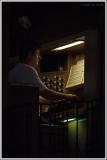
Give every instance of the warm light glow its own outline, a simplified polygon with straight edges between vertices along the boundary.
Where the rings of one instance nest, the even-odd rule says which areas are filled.
[[[62,122],[67,122],[75,120],[77,118],[71,118],[73,119],[69,119],[61,121]]]
[[[56,51],[61,50],[75,46],[81,44],[85,42],[83,41],[76,41],[78,42],[74,42],[60,47],[53,49],[53,51]]]

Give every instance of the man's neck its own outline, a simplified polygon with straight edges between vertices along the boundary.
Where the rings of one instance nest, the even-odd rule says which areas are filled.
[[[37,67],[31,62],[26,60],[26,61],[23,62],[23,63],[31,66],[35,68]]]
[[[35,68],[33,69],[37,68],[33,65],[29,63],[21,62],[24,64],[29,66],[30,67]]]

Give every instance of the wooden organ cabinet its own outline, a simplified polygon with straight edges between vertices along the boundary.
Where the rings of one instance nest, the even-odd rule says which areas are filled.
[[[99,154],[102,154],[100,144],[102,144],[98,140],[102,134],[101,127],[101,122],[98,117],[99,117],[99,113],[103,113],[101,107],[99,103],[100,96],[101,76],[101,64],[100,60],[101,56],[100,49],[100,40],[98,31],[94,30],[86,31],[84,33],[80,33],[76,35],[69,36],[60,40],[51,43],[45,44],[42,50],[42,58],[40,66],[40,74],[41,78],[46,86],[54,90],[61,92],[71,93],[75,93],[78,95],[86,95],[84,101],[79,104],[75,104],[78,106],[78,112],[72,104],[68,104],[66,103],[62,105],[62,109],[56,105],[55,109],[55,113],[53,119],[58,118],[62,122],[67,123],[68,131],[67,136],[68,134],[69,148],[67,154],[68,157],[87,157],[96,156],[98,150],[100,150]],[[46,106],[41,108],[41,112],[44,113],[48,112],[48,106]],[[93,119],[96,119],[96,123],[97,124],[93,123]],[[65,114],[68,117],[64,117]],[[99,133],[97,136],[97,131]]]
[[[69,36],[62,39],[56,40],[56,41],[45,44],[42,48],[42,57],[40,66],[40,70],[39,70],[41,78],[46,86],[57,91],[62,92],[67,92],[80,94],[84,93],[88,99],[93,98],[99,98],[100,81],[101,71],[101,64],[100,43],[100,39],[99,32],[96,30],[90,30],[85,32],[74,35]],[[65,46],[66,48],[63,47]]]

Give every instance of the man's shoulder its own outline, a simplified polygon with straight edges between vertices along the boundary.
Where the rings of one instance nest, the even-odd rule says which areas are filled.
[[[17,70],[21,71],[26,70],[34,72],[37,72],[35,71],[37,70],[33,69],[34,68],[29,65],[22,63],[20,63],[16,65],[11,71],[17,71]]]
[[[9,73],[9,81],[11,82],[15,81],[16,82],[23,83],[21,82],[26,83],[30,83],[34,81],[36,81],[36,80],[38,77],[38,75],[34,69],[33,71],[33,68],[25,64],[17,64]]]

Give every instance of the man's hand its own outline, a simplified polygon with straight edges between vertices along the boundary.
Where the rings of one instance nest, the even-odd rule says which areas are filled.
[[[39,103],[42,104],[50,104],[51,102],[52,101],[48,100],[45,98],[41,96],[39,96]]]
[[[66,97],[67,100],[79,100],[79,97],[75,94],[67,94]]]

